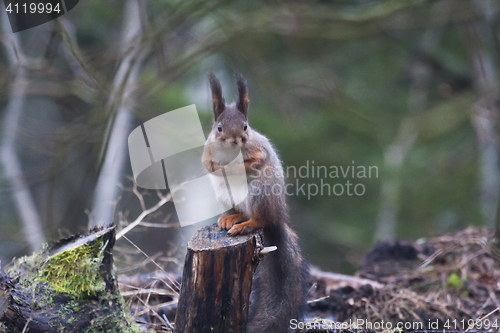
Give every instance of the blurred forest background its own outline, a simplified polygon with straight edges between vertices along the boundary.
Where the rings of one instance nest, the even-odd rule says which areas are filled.
[[[377,240],[416,239],[467,227],[485,225],[494,229],[498,216],[500,186],[499,89],[500,2],[496,0],[430,0],[250,1],[83,0],[70,12],[55,21],[12,35],[4,12],[1,16],[2,26],[0,60],[0,160],[0,258],[4,267],[11,259],[40,248],[42,243],[76,232],[85,232],[89,226],[114,222],[122,228],[160,200],[153,191],[134,189],[127,145],[128,134],[143,122],[178,107],[196,104],[206,134],[210,132],[212,117],[207,73],[212,70],[220,77],[227,101],[237,97],[233,70],[242,73],[248,80],[250,101],[249,124],[270,138],[279,151],[285,166],[321,165],[378,167],[378,177],[322,179],[330,184],[361,183],[365,189],[364,195],[289,196],[293,223],[301,238],[311,263],[333,271],[352,273],[368,248]],[[183,262],[184,245],[193,230],[202,227],[178,228],[173,203],[167,203],[126,235],[150,257],[136,252],[130,242],[120,238],[117,244],[119,272],[132,274],[135,269],[154,270],[153,260],[168,270],[178,269]],[[300,179],[302,184],[321,184],[321,178]],[[295,185],[296,180],[291,174],[287,181]]]

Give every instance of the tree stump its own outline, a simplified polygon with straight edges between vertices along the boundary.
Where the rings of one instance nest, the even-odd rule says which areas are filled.
[[[183,273],[180,293],[175,321],[175,333],[221,332],[244,333],[247,325],[250,291],[251,293],[253,276],[262,248],[262,237],[260,232],[234,237],[227,236],[227,231],[220,230],[216,224],[197,231],[189,241]]]
[[[127,315],[128,311],[124,307],[123,299],[117,288],[113,267],[112,249],[115,243],[115,227],[104,229],[95,229],[87,236],[75,236],[59,241],[50,248],[46,247],[41,251],[30,256],[18,259],[6,273],[0,269],[0,321],[8,333],[27,332],[65,332],[84,333],[89,332],[140,333],[139,329]]]

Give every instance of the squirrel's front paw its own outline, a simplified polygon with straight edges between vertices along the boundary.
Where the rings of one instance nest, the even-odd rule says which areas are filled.
[[[250,233],[256,229],[261,228],[264,226],[261,220],[257,220],[252,218],[252,219],[248,220],[248,221],[233,225],[228,232],[228,235],[233,236],[238,235],[242,235]]]
[[[245,217],[241,214],[231,214],[233,215],[221,216],[218,220],[218,225],[220,229],[227,230],[231,228],[231,227],[237,223],[245,220]]]
[[[228,234],[230,236],[242,235],[250,233],[250,232],[254,230],[251,228],[249,228],[241,224],[235,224],[229,229]]]

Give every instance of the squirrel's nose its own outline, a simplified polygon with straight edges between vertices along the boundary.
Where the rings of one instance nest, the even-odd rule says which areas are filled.
[[[227,139],[227,142],[231,143],[232,145],[236,145],[237,143],[236,137],[232,137],[232,138]]]

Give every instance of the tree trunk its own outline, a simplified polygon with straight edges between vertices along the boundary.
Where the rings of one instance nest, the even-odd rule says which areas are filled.
[[[257,265],[260,252],[263,248],[260,233],[256,233],[234,237],[229,237],[226,231],[221,231],[215,224],[196,231],[188,244],[175,323],[175,333],[224,332],[245,333],[246,329],[253,274]]]

